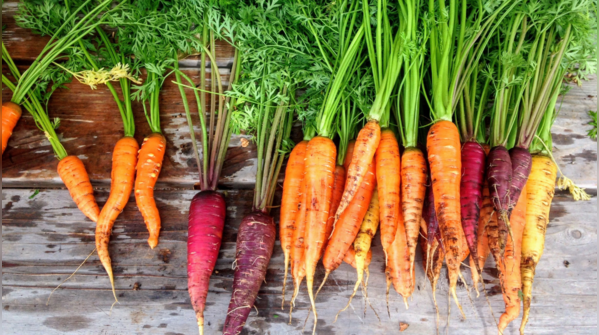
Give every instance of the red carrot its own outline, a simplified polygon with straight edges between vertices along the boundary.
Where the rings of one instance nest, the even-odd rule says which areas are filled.
[[[488,186],[495,210],[497,211],[498,225],[498,238],[499,254],[502,256],[505,250],[505,246],[507,241],[509,229],[509,224],[508,211],[510,202],[509,197],[509,191],[512,179],[512,162],[508,150],[503,146],[496,146],[491,149],[488,156],[486,169]]]
[[[484,173],[485,161],[485,153],[482,146],[476,142],[466,142],[462,148],[462,177],[460,191],[460,197],[462,220],[462,225],[466,238],[468,247],[473,257],[477,258],[477,234],[480,214],[480,210],[482,206],[482,197]]]

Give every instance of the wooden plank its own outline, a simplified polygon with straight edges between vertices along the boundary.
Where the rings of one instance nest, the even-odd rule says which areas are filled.
[[[75,333],[194,333],[196,325],[186,289],[186,241],[187,207],[195,191],[162,191],[157,194],[157,204],[165,220],[159,246],[153,251],[146,244],[147,233],[132,198],[116,224],[110,246],[116,275],[116,282],[120,303],[109,313],[112,299],[107,278],[96,255],[92,256],[73,278],[56,291],[49,305],[45,305],[51,290],[72,273],[94,246],[94,225],[75,208],[65,190],[43,190],[31,200],[32,189],[4,189],[2,199],[3,241],[3,328],[9,333],[41,333],[56,334],[67,331]],[[590,202],[574,202],[563,192],[556,196],[551,214],[552,219],[548,229],[546,250],[537,270],[529,334],[594,334],[596,330],[597,256],[596,197]],[[355,270],[345,264],[333,273],[318,298],[319,323],[318,332],[325,334],[356,334],[365,332],[396,333],[400,321],[410,324],[407,334],[433,334],[436,326],[430,286],[423,273],[420,252],[417,259],[417,289],[406,312],[397,293],[391,295],[391,318],[385,315],[384,257],[377,235],[373,247],[374,254],[369,285],[370,301],[381,317],[380,324],[370,309],[363,315],[365,304],[359,292],[349,311],[341,315],[338,323],[333,323],[336,312],[344,306],[351,292],[355,278]],[[235,252],[235,242],[238,225],[251,206],[251,191],[226,191],[228,213],[221,252],[211,281],[206,317],[208,333],[216,333],[221,329],[230,297],[233,274],[231,267]],[[280,295],[283,277],[283,257],[277,240],[266,283],[262,285],[257,303],[258,313],[252,312],[243,334],[300,334],[309,306],[306,291],[302,290],[292,324],[287,325],[287,311],[280,311]],[[461,319],[453,306],[448,330],[453,333],[469,334],[494,333],[493,314],[497,319],[504,308],[493,263],[490,259],[483,270],[493,315],[485,299],[471,292],[472,302],[463,286],[459,289],[459,297],[465,309],[466,320]],[[441,279],[438,290],[441,331],[445,331],[447,310],[447,283]],[[506,334],[516,334],[520,319],[516,320]],[[104,204],[107,194],[103,191],[97,193],[99,203]],[[319,265],[316,282],[322,281],[324,269]],[[463,271],[467,283],[471,282],[468,269],[464,266]]]

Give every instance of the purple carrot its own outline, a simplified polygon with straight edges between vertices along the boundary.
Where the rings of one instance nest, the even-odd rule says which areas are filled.
[[[261,212],[254,212],[244,217],[238,231],[236,250],[235,270],[232,295],[223,331],[223,335],[236,335],[240,333],[253,307],[261,285],[265,278],[269,262],[272,255],[275,242],[276,230],[273,217]]]
[[[213,191],[202,191],[194,196],[191,203],[188,220],[188,235],[187,250],[188,264],[187,268],[188,276],[188,289],[192,304],[197,318],[200,334],[204,334],[204,312],[209,286],[209,281],[217,260],[221,243],[225,220],[226,210],[226,206],[224,198],[218,193]]]
[[[520,196],[521,192],[527,181],[532,167],[532,157],[529,151],[526,149],[518,147],[513,147],[509,152],[512,164],[512,181],[510,186],[509,197],[510,200],[508,210],[508,217],[511,217],[511,212],[515,207]]]
[[[508,150],[502,146],[496,146],[490,150],[487,160],[487,178],[490,194],[498,219],[498,228],[500,255],[503,256],[509,232],[510,232],[508,215],[509,203],[509,192],[512,179],[512,162]]]
[[[432,187],[430,184],[427,188],[426,198],[424,203],[423,212],[423,218],[427,225],[427,246],[432,248],[433,244],[435,238],[444,249],[442,238],[438,222],[434,205],[434,197]]]
[[[466,142],[462,148],[462,176],[460,188],[460,197],[462,221],[462,225],[470,252],[473,257],[477,257],[477,232],[480,213],[480,209],[482,205],[482,193],[485,164],[485,152],[482,146],[476,142]]]

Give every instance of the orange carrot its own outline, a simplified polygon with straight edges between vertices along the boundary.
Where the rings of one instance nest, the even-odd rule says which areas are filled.
[[[137,205],[144,219],[147,228],[150,234],[148,242],[152,249],[157,246],[161,223],[159,213],[154,198],[154,187],[160,173],[166,147],[166,140],[162,134],[158,133],[153,133],[145,138],[138,156],[137,173],[135,184],[135,196]]]
[[[341,215],[339,219],[335,224],[330,241],[324,253],[323,263],[326,273],[323,281],[323,285],[331,272],[338,268],[349,248],[353,243],[359,230],[370,203],[376,183],[376,177],[374,164],[370,164],[366,175],[355,196],[348,207]]]
[[[308,143],[305,168],[306,198],[306,228],[304,248],[304,261],[308,291],[315,320],[314,328],[318,319],[313,291],[314,277],[317,263],[320,258],[322,248],[324,244],[326,231],[326,225],[329,215],[334,179],[334,173],[336,157],[336,147],[332,140],[326,137],[316,136]]]
[[[410,273],[413,273],[416,248],[418,241],[422,216],[422,212],[426,193],[428,172],[426,160],[421,150],[417,148],[407,148],[402,155],[401,164],[401,201],[410,259]],[[415,286],[415,278],[412,278],[412,290]]]
[[[461,175],[461,147],[460,138],[456,125],[449,121],[442,120],[437,122],[430,128],[427,138],[427,144],[428,158],[430,165],[435,207],[443,240],[451,293],[462,314],[464,314],[457,298],[456,289],[458,277],[460,276],[460,258],[462,254],[462,245],[459,233],[461,225],[460,191]]]
[[[521,308],[521,275],[520,268],[522,241],[523,233],[526,220],[527,201],[525,197],[520,197],[510,219],[510,223],[513,239],[508,238],[505,251],[504,256],[498,264],[498,268],[500,271],[500,280],[506,309],[500,318],[498,328],[501,335],[511,321],[515,320],[519,316]],[[523,194],[526,194],[526,184],[522,190]]]
[[[485,181],[483,188],[483,200],[480,212],[479,223],[477,233],[477,256],[475,260],[472,256],[470,264],[474,286],[478,294],[478,285],[482,280],[481,275],[480,274],[488,257],[490,252],[487,233],[487,224],[491,221],[494,209],[491,197],[486,183]]]
[[[407,244],[404,221],[403,218],[403,212],[399,210],[397,229],[393,243],[389,247],[387,254],[387,264],[386,268],[387,282],[387,295],[389,292],[389,287],[392,283],[395,289],[403,298],[406,308],[408,308],[408,304],[407,299],[413,290],[412,283],[413,273],[410,272],[410,267],[409,252]]]
[[[338,207],[340,203],[344,188],[346,179],[346,176],[344,167],[338,164],[335,169],[334,176],[334,180],[333,193],[331,201],[331,207],[329,213],[329,217],[327,222],[325,238],[325,243],[322,250],[322,256],[324,256],[325,251],[330,240],[332,234],[335,221],[335,214]]]
[[[121,213],[128,201],[134,184],[135,170],[137,163],[137,154],[139,146],[136,140],[132,137],[122,137],[116,144],[113,153],[111,179],[111,188],[109,197],[100,214],[97,223],[95,236],[96,240],[96,248],[102,264],[107,271],[116,301],[116,296],[114,288],[114,281],[111,260],[108,250],[108,245],[113,225],[119,214]]]
[[[88,218],[94,222],[97,222],[100,211],[93,194],[93,188],[90,181],[89,176],[82,161],[76,156],[67,156],[59,161],[57,171],[63,181],[75,203],[78,207]]]
[[[368,165],[372,163],[375,154],[381,138],[381,131],[379,123],[374,120],[370,120],[359,133],[354,146],[351,163],[347,170],[347,178],[345,187],[341,201],[336,213],[336,222],[343,212],[347,208],[354,197],[364,178],[368,170]]]
[[[296,221],[300,199],[301,190],[300,189],[302,181],[304,177],[305,157],[308,141],[300,141],[294,148],[290,154],[286,169],[281,206],[280,223],[280,236],[281,246],[283,250],[285,259],[285,272],[282,293],[282,309],[285,301],[285,291],[287,280],[289,264],[294,232],[296,229]]]
[[[22,114],[20,106],[12,102],[4,102],[2,105],[2,152],[3,154],[7,146],[8,141],[12,134],[12,132]]]
[[[377,185],[379,197],[380,211],[380,221],[381,241],[383,249],[386,255],[390,246],[395,238],[397,228],[400,209],[400,186],[401,182],[400,173],[400,156],[399,145],[392,130],[386,129],[381,132],[381,139],[376,154],[376,159]]]

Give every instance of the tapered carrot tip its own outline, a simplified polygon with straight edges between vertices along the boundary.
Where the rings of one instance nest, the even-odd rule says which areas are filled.
[[[148,239],[148,243],[152,250],[153,249],[158,245],[158,237],[151,237]]]
[[[199,332],[200,335],[204,335],[204,320],[203,316],[198,316],[197,319],[198,320]]]
[[[409,306],[407,297],[403,297],[404,302],[407,310],[408,308],[409,310]]]

